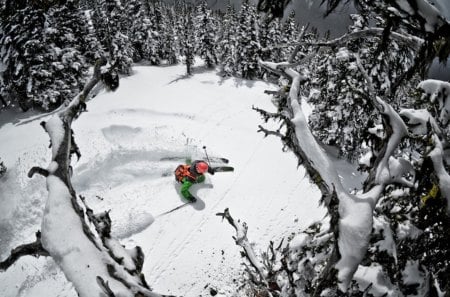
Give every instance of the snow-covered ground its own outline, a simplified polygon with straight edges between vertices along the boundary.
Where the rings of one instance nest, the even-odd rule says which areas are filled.
[[[319,192],[309,181],[303,168],[297,168],[294,154],[281,152],[281,141],[273,137],[265,138],[257,130],[261,120],[251,106],[274,110],[268,95],[263,90],[276,88],[268,83],[219,77],[215,72],[199,68],[193,77],[185,78],[183,66],[165,67],[161,68],[140,66],[135,68],[135,75],[122,79],[119,89],[114,93],[102,92],[88,103],[88,111],[72,124],[82,155],[81,160],[73,162],[74,170],[73,183],[77,193],[85,196],[89,205],[97,212],[109,210],[113,223],[113,233],[127,246],[141,245],[146,256],[144,271],[149,285],[157,292],[183,296],[209,296],[212,287],[222,296],[233,296],[237,288],[235,281],[242,272],[240,250],[233,241],[234,229],[215,214],[229,208],[233,217],[249,223],[249,240],[256,243],[256,249],[265,250],[270,240],[278,240],[323,217],[326,212],[318,206]],[[47,193],[44,178],[37,176],[29,180],[26,175],[31,166],[47,166],[49,162],[48,136],[38,124],[49,117],[26,118],[16,123],[7,123],[0,126],[0,156],[8,168],[8,174],[0,180],[0,259],[4,259],[12,248],[22,243],[34,241],[34,234],[40,227],[42,214]],[[76,293],[52,259],[25,257],[6,272],[0,273],[0,296],[68,296],[75,297]],[[159,215],[183,203],[172,173],[181,160],[172,160],[167,157],[181,157],[204,158],[203,145],[207,145],[209,156],[227,157],[236,171],[207,175],[206,184],[193,186],[193,194],[200,198],[198,202],[166,215]]]

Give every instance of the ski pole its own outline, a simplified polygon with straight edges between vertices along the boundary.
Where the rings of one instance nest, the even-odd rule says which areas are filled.
[[[209,164],[211,164],[210,159],[209,161],[209,157],[206,150],[206,146],[203,146],[203,148],[205,152],[205,154]]]

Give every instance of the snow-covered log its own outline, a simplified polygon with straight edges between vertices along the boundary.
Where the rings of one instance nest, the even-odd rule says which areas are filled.
[[[30,178],[35,172],[46,176],[48,194],[41,229],[41,241],[42,247],[55,261],[81,297],[102,296],[162,296],[151,291],[141,272],[143,257],[143,253],[139,248],[129,251],[123,248],[117,240],[110,237],[111,222],[107,214],[99,215],[94,215],[92,210],[87,207],[82,198],[78,197],[71,183],[71,171],[70,162],[72,153],[79,153],[75,144],[71,128],[71,123],[85,108],[85,102],[91,90],[103,78],[101,67],[107,63],[104,59],[96,63],[93,76],[81,93],[43,125],[50,138],[52,150],[52,160],[47,169],[36,167],[30,170]]]

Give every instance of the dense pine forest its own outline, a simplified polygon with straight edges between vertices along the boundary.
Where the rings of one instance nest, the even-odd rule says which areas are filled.
[[[89,76],[88,71],[98,57],[104,56],[117,65],[117,71],[109,77],[113,85],[118,83],[117,75],[131,75],[133,63],[146,63],[152,65],[172,65],[184,62],[187,74],[191,74],[195,55],[203,59],[208,67],[219,67],[222,76],[234,76],[250,79],[267,78],[268,74],[258,63],[258,59],[284,61],[292,48],[279,46],[299,34],[298,27],[293,14],[286,20],[277,19],[270,22],[258,15],[255,6],[245,3],[237,9],[229,3],[225,11],[211,11],[205,0],[195,5],[184,1],[178,1],[173,5],[160,1],[149,1],[133,0],[129,1],[56,1],[48,2],[6,1],[1,12],[0,30],[2,34],[0,39],[1,57],[4,67],[0,89],[0,96],[3,106],[18,106],[25,111],[31,108],[45,111],[54,109],[79,92]]]

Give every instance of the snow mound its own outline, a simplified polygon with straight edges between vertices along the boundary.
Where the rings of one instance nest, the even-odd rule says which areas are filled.
[[[111,216],[113,224],[112,225],[112,230],[111,234],[115,237],[120,239],[127,238],[144,230],[154,222],[154,217],[149,213],[145,211],[141,210],[135,210],[137,211],[130,212],[126,215],[117,215],[117,219],[115,218],[116,214],[113,212]]]

